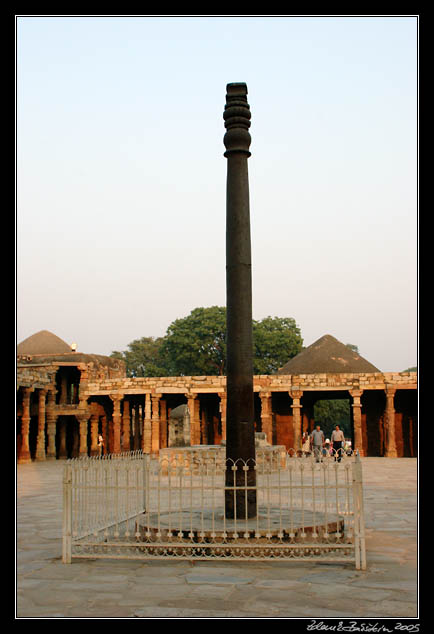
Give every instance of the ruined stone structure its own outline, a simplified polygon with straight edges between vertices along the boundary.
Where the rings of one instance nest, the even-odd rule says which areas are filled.
[[[169,445],[169,423],[171,410],[182,404],[188,405],[190,421],[190,441],[192,445],[221,443],[226,437],[226,378],[222,376],[202,376],[127,378],[123,362],[110,357],[72,352],[70,346],[47,331],[42,331],[17,346],[17,459],[21,462],[97,454],[97,433],[103,434],[106,451],[113,453],[138,449],[155,454]],[[359,355],[346,357],[348,348],[328,335],[292,358],[277,374],[254,376],[255,431],[265,433],[270,444],[299,449],[302,431],[314,428],[314,405],[317,400],[344,398],[352,405],[352,444],[364,456],[417,457],[417,372],[384,373],[372,370]],[[314,372],[311,364],[321,362],[314,356],[317,351],[332,364],[336,362],[340,371]],[[304,358],[305,372],[288,373],[288,367],[299,363]],[[50,346],[57,340],[56,353]]]

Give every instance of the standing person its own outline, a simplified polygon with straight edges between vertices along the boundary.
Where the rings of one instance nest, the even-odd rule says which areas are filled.
[[[103,455],[103,451],[104,445],[103,437],[100,433],[98,436],[98,440],[99,454],[100,456]]]
[[[310,452],[310,439],[309,435],[307,431],[306,430],[303,434],[302,439],[302,454],[303,456],[307,456]]]
[[[343,447],[345,440],[344,434],[342,430],[340,430],[339,425],[336,425],[332,433],[331,438],[332,443],[335,456],[335,460],[341,461],[343,451]]]
[[[319,425],[318,424],[312,432],[311,436],[313,448],[313,453],[316,458],[316,462],[320,461],[322,455],[322,451],[324,444],[324,434]]]

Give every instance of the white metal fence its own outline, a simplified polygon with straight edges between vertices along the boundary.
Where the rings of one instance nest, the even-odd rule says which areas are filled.
[[[222,460],[204,448],[199,461],[168,457],[160,458],[138,452],[68,460],[64,468],[63,562],[70,563],[72,558],[221,559],[253,560],[278,559],[336,561],[354,561],[356,569],[366,569],[361,461],[358,455],[344,455],[340,461],[331,456],[322,457],[318,463],[313,456],[299,457],[289,453],[271,455],[259,450],[253,465]],[[257,473],[255,483],[257,514],[252,519],[238,509],[238,517],[227,519],[225,512],[225,495],[246,495],[252,487],[248,473],[251,468]],[[239,470],[245,475],[244,485],[237,476]],[[226,478],[226,469],[233,473],[233,480]]]

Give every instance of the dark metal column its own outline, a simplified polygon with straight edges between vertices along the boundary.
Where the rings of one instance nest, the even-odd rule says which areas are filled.
[[[224,155],[227,159],[226,238],[227,344],[227,402],[226,425],[226,458],[235,461],[241,458],[250,467],[247,471],[243,470],[244,463],[238,463],[236,472],[232,471],[229,464],[226,476],[226,487],[247,485],[253,488],[256,484],[256,475],[253,468],[255,456],[253,370],[251,255],[249,190],[247,161],[251,139],[249,132],[251,114],[247,99],[247,87],[245,83],[232,83],[227,85],[226,104],[224,114],[226,132],[224,139],[226,150]],[[225,497],[225,517],[254,517],[256,513],[256,491],[252,489],[247,492],[228,490]]]

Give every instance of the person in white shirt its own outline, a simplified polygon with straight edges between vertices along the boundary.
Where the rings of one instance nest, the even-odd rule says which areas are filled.
[[[335,460],[341,461],[343,451],[343,447],[345,440],[344,433],[340,429],[338,424],[333,431],[331,436],[331,440],[333,448],[333,451],[335,455]]]

